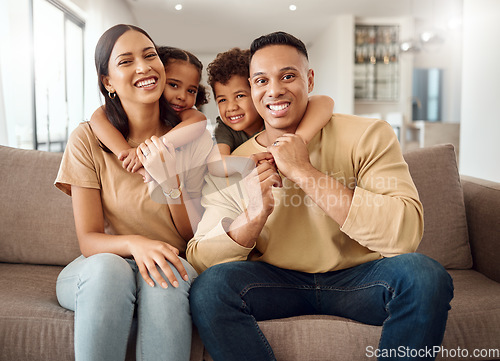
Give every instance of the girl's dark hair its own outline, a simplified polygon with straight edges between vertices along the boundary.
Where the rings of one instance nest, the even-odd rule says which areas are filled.
[[[177,60],[186,61],[194,66],[198,70],[199,74],[199,83],[202,77],[203,65],[199,59],[193,54],[187,51],[183,50],[179,48],[166,46],[161,46],[157,48],[158,54],[165,67],[167,67],[170,60]],[[208,93],[203,85],[199,84],[195,103],[196,109],[208,103]]]
[[[250,50],[242,50],[239,48],[233,48],[227,51],[217,54],[216,58],[207,66],[208,80],[209,85],[210,85],[215,97],[215,83],[226,85],[231,78],[231,77],[236,75],[241,76],[248,80],[249,76],[249,70]]]
[[[292,35],[282,31],[278,31],[262,36],[258,38],[253,41],[250,47],[250,59],[252,58],[256,51],[270,45],[287,45],[291,46],[295,48],[301,53],[308,59],[308,55],[307,50],[305,44],[301,40],[297,38]]]
[[[111,124],[121,132],[125,139],[127,139],[130,131],[128,121],[128,117],[123,107],[118,94],[112,99],[108,96],[108,92],[102,81],[102,77],[109,75],[109,61],[111,53],[117,40],[126,32],[130,30],[139,32],[143,34],[154,44],[150,36],[142,29],[133,25],[119,24],[108,29],[100,38],[96,46],[95,53],[95,62],[98,78],[98,86],[105,99],[105,112],[107,117]],[[163,123],[172,127],[180,123],[180,119],[175,111],[169,105],[162,95],[159,100],[160,108],[160,119]],[[105,151],[110,152],[106,147],[103,147]]]

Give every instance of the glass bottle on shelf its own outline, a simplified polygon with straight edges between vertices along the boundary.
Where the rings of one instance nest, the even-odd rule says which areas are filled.
[[[396,101],[399,96],[399,88],[398,84],[399,80],[398,53],[398,36],[399,30],[398,26],[356,25],[355,32],[355,56],[354,76],[355,98],[359,100],[377,101]]]

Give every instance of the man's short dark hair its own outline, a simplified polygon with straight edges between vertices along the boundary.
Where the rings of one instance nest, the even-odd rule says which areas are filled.
[[[250,60],[257,51],[267,46],[274,45],[288,45],[294,47],[308,59],[308,55],[307,50],[305,44],[301,40],[297,38],[292,35],[282,31],[278,31],[262,36],[258,38],[253,41],[250,47]]]

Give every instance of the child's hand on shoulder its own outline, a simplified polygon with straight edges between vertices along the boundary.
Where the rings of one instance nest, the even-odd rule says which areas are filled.
[[[129,172],[134,173],[143,167],[142,163],[138,157],[136,152],[136,148],[130,148],[120,152],[119,156],[118,154],[118,159],[123,162],[122,163],[122,167],[128,171]]]

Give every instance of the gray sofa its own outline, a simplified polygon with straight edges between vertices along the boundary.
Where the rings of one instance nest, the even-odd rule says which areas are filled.
[[[62,267],[79,255],[70,198],[55,188],[53,184],[62,154],[0,147],[0,360],[48,360],[53,361],[73,359],[73,313],[58,306],[55,293],[55,281]],[[458,175],[454,150],[450,144],[417,150],[404,154],[424,206],[425,227],[424,236],[418,251],[433,257],[446,267],[454,279],[455,293],[439,360],[500,360],[500,184]],[[300,360],[374,360],[381,328],[331,316],[305,316],[293,318],[261,322],[260,326],[272,345],[278,359],[287,361]],[[210,360],[195,330],[192,347],[192,360]],[[130,342],[129,359],[133,359],[133,342]]]

